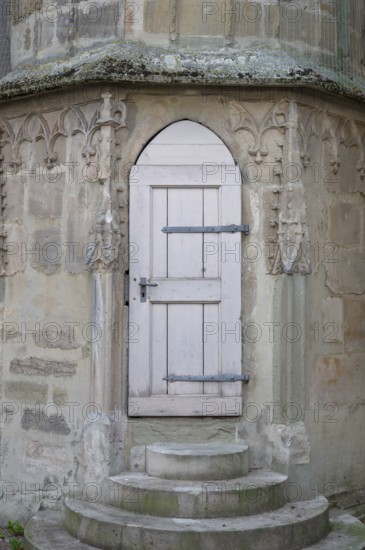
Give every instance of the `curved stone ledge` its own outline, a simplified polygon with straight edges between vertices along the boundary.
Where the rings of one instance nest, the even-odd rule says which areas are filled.
[[[128,42],[120,44],[114,44],[82,53],[74,57],[52,62],[35,67],[31,66],[20,67],[0,80],[0,101],[16,97],[54,90],[70,86],[100,81],[126,83],[161,84],[188,84],[204,86],[302,86],[325,91],[361,101],[365,101],[365,83],[363,79],[342,75],[321,66],[311,65],[308,61],[279,49],[253,49],[241,51],[226,48],[218,53],[191,53],[182,51],[174,52],[160,48],[153,48]]]

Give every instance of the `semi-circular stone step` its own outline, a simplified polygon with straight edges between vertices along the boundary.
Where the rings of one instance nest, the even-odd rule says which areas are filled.
[[[146,470],[149,475],[169,479],[192,480],[212,480],[231,479],[244,476],[248,471],[248,446],[241,444],[195,444],[191,445],[175,444],[163,444],[159,445],[151,445],[146,447]]]
[[[40,511],[28,522],[25,528],[25,550],[95,550],[96,548],[82,543],[70,535],[65,529],[63,525],[63,516],[61,512],[49,511]],[[358,520],[341,510],[330,510],[330,520],[331,530],[327,537],[312,545],[303,550],[364,550],[365,546],[365,526]],[[212,545],[211,550],[221,550],[221,548]],[[146,550],[149,546],[139,550]],[[284,550],[291,550],[288,546]],[[100,546],[98,550],[104,550]]]
[[[95,550],[95,548],[81,542],[68,533],[64,527],[63,514],[59,511],[49,510],[46,512],[38,512],[26,525],[24,532],[25,542],[24,546],[25,550]]]
[[[288,499],[286,481],[286,476],[270,471],[252,471],[246,476],[229,480],[213,481],[170,480],[149,476],[145,473],[133,473],[129,472],[110,478],[104,488],[106,503],[131,511],[154,516],[188,518],[208,518],[251,515],[277,509],[284,505]]]
[[[238,548],[248,550],[298,550],[316,542],[327,535],[328,527],[328,504],[326,498],[320,497],[315,500],[287,504],[277,511],[247,517],[229,518],[199,519],[163,518],[123,511],[107,505],[66,500],[65,507],[65,528],[75,537],[83,542],[104,550],[115,550],[121,548],[125,550],[140,550],[153,547],[159,550],[171,550],[171,548],[208,550],[226,548]]]

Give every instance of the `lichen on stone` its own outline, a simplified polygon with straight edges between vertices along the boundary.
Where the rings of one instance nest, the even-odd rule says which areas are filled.
[[[313,63],[296,55],[277,48],[258,48],[243,52],[237,49],[227,49],[211,52],[190,52],[186,50],[173,51],[157,47],[150,47],[130,42],[110,44],[90,51],[82,52],[70,58],[51,59],[46,63],[36,66],[21,66],[0,80],[0,100],[64,88],[70,85],[79,85],[99,81],[127,83],[156,84],[185,84],[211,86],[302,86],[319,89],[361,101],[365,101],[365,83],[361,78],[350,77]]]

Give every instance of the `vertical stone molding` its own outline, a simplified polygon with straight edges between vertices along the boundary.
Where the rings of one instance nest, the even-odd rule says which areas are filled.
[[[271,270],[271,274],[285,273],[290,275],[296,273],[304,275],[311,273],[311,263],[309,253],[309,241],[306,209],[305,192],[301,170],[302,165],[299,130],[298,113],[298,108],[296,103],[290,101],[288,113],[288,120],[283,151],[284,174],[277,211],[277,243],[276,252]]]
[[[102,417],[92,426],[85,425],[84,431],[85,453],[89,453],[90,445],[95,448],[92,453],[99,456],[101,466],[90,470],[89,474],[103,476],[108,475],[110,466],[110,452],[111,423],[108,414],[112,406],[113,382],[120,348],[115,341],[115,328],[119,326],[118,317],[120,310],[116,304],[121,302],[120,297],[123,293],[123,279],[117,271],[120,265],[120,251],[122,239],[122,228],[120,195],[124,188],[118,183],[117,164],[121,157],[119,150],[120,143],[117,138],[117,131],[126,127],[126,106],[124,102],[114,103],[112,93],[107,92],[102,94],[102,104],[94,121],[99,131],[94,151],[97,162],[97,177],[100,184],[98,207],[95,213],[94,224],[91,234],[93,241],[88,259],[88,266],[92,273],[91,288],[91,321],[100,335],[91,344],[91,398],[102,412]],[[88,458],[85,463],[91,463]]]
[[[118,267],[118,258],[122,235],[117,196],[121,189],[118,185],[112,190],[112,185],[115,179],[116,163],[121,158],[118,149],[119,142],[116,136],[117,129],[126,128],[126,105],[122,103],[114,104],[111,93],[104,93],[102,96],[103,102],[97,117],[96,124],[99,130],[97,160],[98,158],[98,179],[101,185],[98,210],[95,214],[94,226],[91,233],[95,247],[90,247],[90,253],[88,259],[88,265],[94,271],[111,270]]]
[[[171,44],[177,41],[179,36],[179,0],[170,0],[170,27],[169,32]]]
[[[7,260],[5,252],[6,252],[5,241],[6,237],[5,222],[6,192],[5,181],[4,166],[4,162],[3,147],[5,139],[5,131],[4,127],[0,124],[0,276],[6,274],[6,266]]]

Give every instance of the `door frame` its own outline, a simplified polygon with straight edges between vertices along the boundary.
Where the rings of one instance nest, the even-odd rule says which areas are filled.
[[[142,395],[130,395],[130,386],[138,387],[134,372],[131,366],[131,351],[128,355],[128,406],[129,416],[240,416],[242,412],[242,382],[229,383],[232,387],[228,390],[228,383],[219,383],[221,391],[219,394],[177,395]],[[234,186],[236,193],[236,198],[227,210],[232,210],[232,218],[220,221],[222,225],[241,224],[241,217],[242,185],[239,167],[236,163],[229,165],[220,165],[218,170],[206,170],[204,177],[202,165],[188,165],[175,167],[174,182],[170,182],[172,165],[135,165],[137,170],[131,169],[130,190],[130,229],[133,221],[137,216],[139,211],[135,207],[134,201],[138,201],[138,190],[147,186],[150,190],[154,187],[184,187],[186,183],[186,171],[189,172],[189,186],[229,188]],[[139,297],[137,286],[140,276],[148,276],[148,273],[136,273],[130,263],[129,313],[130,322],[138,324],[138,319],[134,318],[133,304]],[[239,314],[236,322],[241,321],[241,283],[242,265],[238,270],[237,292],[233,298],[228,289],[222,289],[222,301],[231,299],[232,307],[237,307],[237,300],[239,304]],[[143,242],[143,236],[146,232],[149,221],[144,219],[139,227],[139,242]],[[242,344],[240,340],[240,365],[232,367],[228,372],[242,373]],[[221,142],[225,148],[229,151],[222,141],[212,132]],[[133,178],[133,174],[138,174],[137,178]],[[129,343],[130,352],[133,344]],[[191,180],[191,173],[195,174]],[[143,253],[143,246],[139,253]]]

